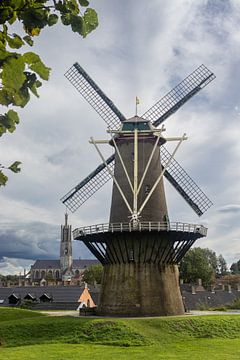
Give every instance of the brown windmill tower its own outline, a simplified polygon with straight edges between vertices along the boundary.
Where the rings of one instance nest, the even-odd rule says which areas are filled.
[[[174,158],[174,156],[182,142],[187,139],[185,134],[179,137],[163,137],[164,127],[158,128],[158,126],[194,95],[216,77],[203,64],[198,68],[144,114],[140,117],[136,115],[127,120],[77,62],[65,75],[69,80],[93,107],[108,125],[107,133],[111,136],[109,140],[91,140],[103,162],[93,172],[62,198],[63,203],[73,212],[110,179],[113,180],[112,200],[109,223],[96,225],[75,229],[73,233],[74,238],[83,242],[104,266],[104,271],[99,310],[99,314],[114,315],[171,315],[182,314],[184,310],[178,282],[178,269],[177,265],[187,251],[197,239],[206,235],[207,229],[202,226],[169,221],[164,189],[163,176],[167,179],[200,217],[212,205],[210,201]],[[99,147],[100,144],[109,144],[115,148],[115,154],[105,160]],[[171,155],[164,145],[169,141],[176,141],[176,147]]]

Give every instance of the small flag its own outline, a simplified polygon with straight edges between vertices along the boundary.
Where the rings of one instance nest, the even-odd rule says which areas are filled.
[[[139,98],[136,96],[136,101],[135,110],[135,114],[137,117],[137,106],[140,102]]]

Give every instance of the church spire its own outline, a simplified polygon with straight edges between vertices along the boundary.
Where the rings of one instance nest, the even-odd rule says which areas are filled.
[[[65,216],[65,226],[69,225],[68,224],[68,213],[66,211]]]
[[[71,229],[71,225],[68,225],[68,214],[66,210],[65,217],[65,224],[61,226],[61,233],[60,254],[60,263],[61,271],[62,275],[64,275],[66,271],[71,272],[72,264],[72,244]]]

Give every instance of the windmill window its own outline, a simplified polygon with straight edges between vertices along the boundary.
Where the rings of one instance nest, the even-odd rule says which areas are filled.
[[[123,124],[122,131],[134,131],[134,129],[143,130],[150,130],[150,126],[149,126],[148,122],[126,122]]]
[[[129,252],[129,259],[130,261],[134,261],[134,252],[132,248]]]
[[[146,195],[150,193],[150,185],[146,185],[145,188],[145,193]]]

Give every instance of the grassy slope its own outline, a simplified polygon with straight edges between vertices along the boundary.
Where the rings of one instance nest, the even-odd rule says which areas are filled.
[[[33,318],[37,317],[44,316],[43,314],[33,311],[23,309],[11,308],[0,308],[0,325],[1,327],[3,321],[18,320],[29,318]]]
[[[192,317],[191,316],[181,317],[141,319],[129,320],[129,325],[133,327],[146,337],[150,337],[153,342],[162,343],[172,342],[173,337],[177,341],[190,340],[194,338],[209,338],[207,339],[216,338],[240,338],[240,316],[226,315],[221,316],[217,315],[212,316]]]
[[[127,346],[145,345],[147,342],[143,336],[128,326],[126,322],[116,321],[108,319],[102,320],[87,318],[57,317],[51,317],[43,316],[37,312],[28,311],[24,313],[21,310],[16,310],[16,321],[11,315],[9,322],[7,320],[0,322],[0,343],[5,347],[10,347],[46,343],[70,343],[74,344],[83,343],[110,344],[114,345]],[[0,308],[0,318],[2,318],[2,313]],[[31,317],[32,314],[37,316]],[[18,315],[18,311],[22,312]]]
[[[17,320],[13,319],[12,312],[9,321],[3,319],[0,308],[0,340],[3,345],[0,349],[0,359],[16,360],[41,359],[43,354],[48,352],[48,359],[64,360],[71,359],[93,360],[110,359],[159,359],[202,360],[209,359],[213,360],[240,359],[240,316],[217,316],[170,318],[138,319],[105,319],[44,317],[35,312],[27,312],[19,314],[15,313]]]

